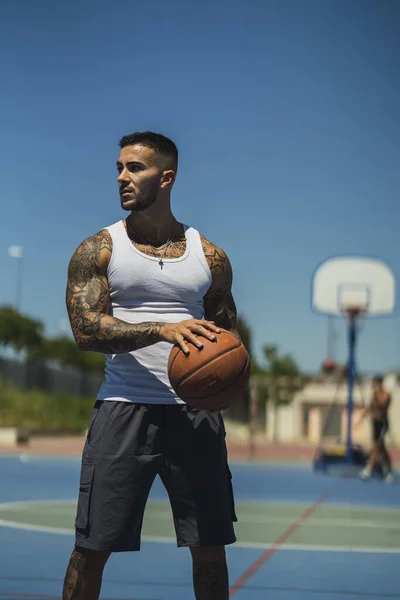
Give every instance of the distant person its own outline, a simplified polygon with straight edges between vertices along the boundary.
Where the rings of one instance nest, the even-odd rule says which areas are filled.
[[[233,521],[236,521],[231,476],[228,464],[222,414],[190,409],[171,388],[167,372],[169,354],[174,344],[178,344],[185,354],[202,347],[201,337],[215,341],[221,328],[236,332],[236,309],[232,294],[232,267],[225,252],[203,237],[196,229],[178,222],[171,211],[171,192],[177,173],[178,152],[174,142],[160,134],[145,132],[122,137],[117,165],[117,178],[121,205],[128,215],[83,241],[72,257],[68,268],[67,305],[72,329],[79,349],[107,354],[106,374],[93,409],[82,459],[75,542],[64,582],[63,600],[97,600],[100,593],[103,569],[111,553],[140,550],[142,520],[149,492],[156,475],[160,476],[169,494],[175,526],[178,546],[190,548],[193,564],[193,585],[196,600],[228,600],[229,588],[225,546],[235,542]],[[204,183],[203,165],[199,165],[197,186]],[[93,197],[89,200],[96,211],[96,182],[94,178]]]
[[[373,391],[369,406],[365,409],[357,426],[362,422],[365,417],[369,416],[371,420],[372,428],[373,445],[371,453],[366,466],[360,473],[360,476],[364,481],[370,478],[375,466],[380,462],[384,468],[385,478],[385,482],[392,483],[394,479],[391,459],[385,444],[385,437],[389,429],[389,418],[388,413],[391,401],[391,395],[383,386],[383,376],[376,376],[373,380]]]

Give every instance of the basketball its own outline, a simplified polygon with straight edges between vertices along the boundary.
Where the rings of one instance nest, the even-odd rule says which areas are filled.
[[[324,360],[322,364],[321,369],[324,374],[329,374],[333,373],[336,369],[337,365],[334,359],[330,357],[329,357]]]
[[[168,367],[168,373],[171,385],[178,396],[191,407],[196,409],[217,411],[227,408],[245,388],[250,376],[250,361],[248,353],[245,347],[237,336],[221,328],[221,333],[216,334],[216,341],[211,341],[202,337],[203,348],[199,349],[192,344],[189,345],[190,351],[189,355],[185,355],[178,345],[174,345],[169,356]]]

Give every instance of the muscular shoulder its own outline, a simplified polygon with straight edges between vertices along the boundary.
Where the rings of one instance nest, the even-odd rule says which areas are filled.
[[[218,281],[225,280],[230,285],[232,281],[232,268],[228,257],[224,250],[212,243],[200,234],[203,250],[212,275],[213,281],[218,280]]]
[[[105,273],[107,269],[111,256],[112,248],[112,239],[108,231],[104,229],[100,231],[84,240],[78,247],[71,258],[68,269],[68,274],[69,278],[80,278],[96,272],[100,272]]]
[[[202,236],[201,237],[202,247],[212,275],[212,283],[204,298],[205,315],[207,319],[212,320],[219,326],[231,331],[236,331],[236,308],[232,293],[232,270],[230,262],[225,252],[220,248]]]

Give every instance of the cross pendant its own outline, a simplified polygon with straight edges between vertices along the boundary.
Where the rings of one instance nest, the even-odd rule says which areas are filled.
[[[161,268],[162,271],[163,267],[164,263],[162,258],[160,258],[159,263],[159,264]]]

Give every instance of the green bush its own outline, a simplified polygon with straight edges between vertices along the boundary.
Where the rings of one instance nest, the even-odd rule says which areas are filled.
[[[65,433],[81,433],[87,429],[91,412],[95,401],[94,398],[81,397],[60,393],[50,393],[35,389],[31,390],[25,390],[17,387],[3,380],[0,380],[0,426],[26,428],[32,431],[41,431]]]

